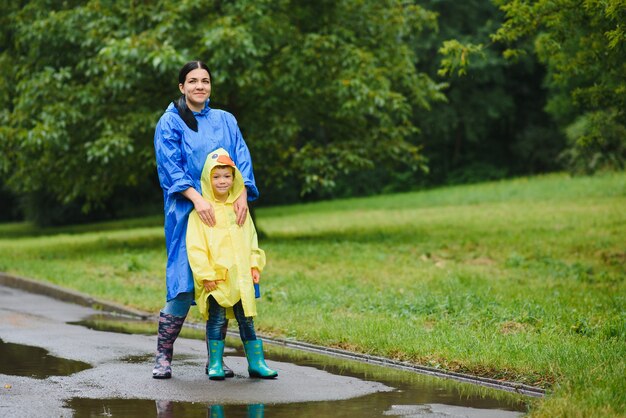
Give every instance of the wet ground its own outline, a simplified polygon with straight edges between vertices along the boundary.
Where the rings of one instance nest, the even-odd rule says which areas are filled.
[[[268,364],[279,372],[278,380],[269,381],[247,378],[245,359],[238,341],[229,337],[225,360],[237,376],[222,382],[209,381],[204,374],[205,349],[201,331],[187,330],[176,344],[174,378],[170,380],[154,380],[150,376],[156,339],[154,335],[155,324],[98,314],[91,309],[0,286],[0,416],[150,417],[318,417],[322,416],[345,417],[517,417],[527,410],[529,398],[516,394],[366,363],[266,344]]]
[[[11,343],[6,343],[0,339],[0,373],[16,376],[23,376],[40,379],[44,379],[50,376],[67,376],[92,367],[88,364],[83,362],[65,359],[53,356],[48,351],[43,348]]]

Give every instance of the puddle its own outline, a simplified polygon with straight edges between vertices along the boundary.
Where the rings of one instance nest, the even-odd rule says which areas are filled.
[[[157,324],[153,321],[148,321],[126,316],[110,314],[94,314],[83,320],[72,322],[68,322],[68,324],[82,326],[92,330],[105,331],[127,334],[131,334],[152,335],[156,333],[157,329]]]
[[[141,355],[132,355],[123,357],[118,360],[124,363],[135,364],[143,364],[150,363],[154,362],[155,356],[153,352],[149,354]],[[185,364],[187,361],[196,359],[197,357],[192,355],[180,354],[175,354],[175,359],[176,363],[181,364]]]
[[[6,343],[0,339],[0,374],[30,377],[40,379],[44,379],[51,376],[68,376],[74,373],[91,368],[91,365],[83,362],[61,358],[51,355],[48,351],[43,348],[11,343]]]
[[[90,418],[98,416],[109,417],[156,417],[160,418],[199,417],[221,418],[244,417],[256,418],[269,417],[300,417],[313,416],[318,417],[321,415],[301,415],[298,411],[297,415],[294,410],[284,411],[289,414],[276,415],[283,405],[265,405],[261,404],[249,405],[209,405],[198,403],[143,400],[132,400],[110,399],[101,400],[74,398],[65,403],[65,407],[72,409],[74,418]]]
[[[157,331],[157,325],[156,320],[146,320],[127,316],[112,314],[97,314],[80,321],[68,322],[68,324],[82,326],[92,330],[113,332],[127,334],[156,335]],[[204,330],[190,328],[184,327],[181,332],[180,336],[184,338],[204,339]]]
[[[481,408],[452,406],[444,404],[401,404],[387,405],[373,402],[365,397],[350,401],[316,402],[281,404],[226,405],[209,405],[200,403],[139,400],[106,399],[102,400],[74,398],[66,402],[64,406],[73,410],[73,417],[78,418],[82,417],[89,418],[98,416],[115,417],[136,417],[181,418],[205,416],[212,418],[259,418],[326,417],[349,418],[395,417],[414,418],[418,417],[435,418],[514,418],[522,416],[521,412]]]
[[[147,354],[143,355],[133,355],[124,357],[120,359],[121,362],[133,364],[141,364],[148,363],[154,360],[154,354]],[[176,355],[176,359],[180,358]]]
[[[491,389],[481,386],[458,382],[454,380],[434,377],[408,371],[308,352],[267,344],[266,346],[267,358],[321,369],[333,374],[353,377],[364,380],[380,382],[398,390],[390,392],[380,392],[354,399],[339,401],[309,403],[318,408],[323,404],[328,404],[328,416],[356,416],[371,417],[384,415],[409,417],[418,416],[456,417],[489,416],[484,410],[494,410],[497,416],[518,416],[528,411],[529,397],[513,393]],[[332,412],[335,407],[339,411],[355,411],[353,415],[336,415]],[[430,415],[421,409],[427,406],[433,409],[435,415]],[[454,407],[461,407],[468,410],[457,415]],[[243,351],[238,347],[236,355],[243,356]],[[473,415],[471,409],[482,411],[477,415]],[[308,404],[294,404],[301,408]]]
[[[531,397],[452,380],[423,375],[418,373],[341,358],[287,348],[282,346],[265,344],[266,355],[268,359],[321,369],[333,374],[355,377],[364,380],[380,382],[397,390],[389,392],[381,392],[347,400],[280,404],[250,405],[210,405],[211,394],[207,392],[207,403],[175,402],[132,399],[94,399],[74,398],[67,401],[65,406],[75,411],[74,417],[89,417],[98,416],[121,417],[149,416],[160,417],[318,417],[322,416],[345,417],[379,417],[383,416],[398,417],[487,417],[518,417],[527,412]],[[120,328],[120,322],[129,322],[125,319],[100,316],[82,322],[93,329],[112,331]],[[131,321],[131,328],[125,328],[124,333],[143,327],[146,332],[153,333],[155,325],[144,321]],[[226,341],[228,346],[235,348],[234,356],[243,356],[240,340],[229,336]],[[203,331],[190,329],[191,338],[203,339]],[[125,358],[127,362],[140,362],[147,359],[139,356],[135,358]],[[143,322],[141,326],[135,322]]]

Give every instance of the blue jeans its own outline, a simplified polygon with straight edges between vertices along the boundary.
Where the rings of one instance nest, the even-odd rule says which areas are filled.
[[[189,310],[194,300],[194,292],[182,292],[177,295],[174,299],[167,301],[165,306],[162,310],[163,313],[179,317],[185,317],[188,313]]]
[[[209,319],[206,324],[206,331],[207,339],[212,340],[224,340],[223,330],[224,326],[227,326],[226,309],[218,304],[216,300],[211,296],[209,296],[208,306]],[[240,336],[242,341],[251,341],[256,340],[256,334],[254,328],[253,317],[246,317],[244,311],[242,304],[240,299],[233,307],[234,314],[238,323]]]

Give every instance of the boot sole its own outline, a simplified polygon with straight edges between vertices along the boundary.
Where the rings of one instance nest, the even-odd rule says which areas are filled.
[[[249,377],[254,378],[269,379],[273,379],[277,377],[277,374],[268,376],[263,376],[259,374],[253,373],[249,373]]]
[[[171,374],[166,374],[164,375],[153,375],[152,377],[155,379],[169,379],[171,378]]]
[[[209,376],[209,379],[212,380],[223,380],[226,378],[223,376]]]
[[[228,371],[225,370],[225,378],[230,378],[234,377],[234,372],[232,370]],[[208,374],[208,367],[205,367],[205,374],[209,375]]]

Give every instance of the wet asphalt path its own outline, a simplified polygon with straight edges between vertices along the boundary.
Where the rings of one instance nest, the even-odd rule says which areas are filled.
[[[206,350],[203,341],[180,338],[176,341],[172,379],[156,380],[151,377],[152,360],[145,360],[138,363],[125,362],[126,357],[148,358],[155,352],[156,336],[131,335],[91,330],[68,322],[80,321],[100,311],[0,285],[0,337],[4,342],[40,347],[58,357],[90,363],[92,368],[67,376],[53,376],[43,379],[0,374],[0,417],[55,416],[72,416],[72,411],[64,407],[64,401],[74,398],[106,399],[110,398],[141,399],[222,404],[282,403],[347,399],[377,392],[394,390],[384,384],[331,374],[314,368],[268,360],[268,365],[280,374],[274,381],[247,378],[247,364],[245,358],[235,356],[234,350],[226,348],[225,360],[237,377],[223,381],[209,381],[204,373]]]

